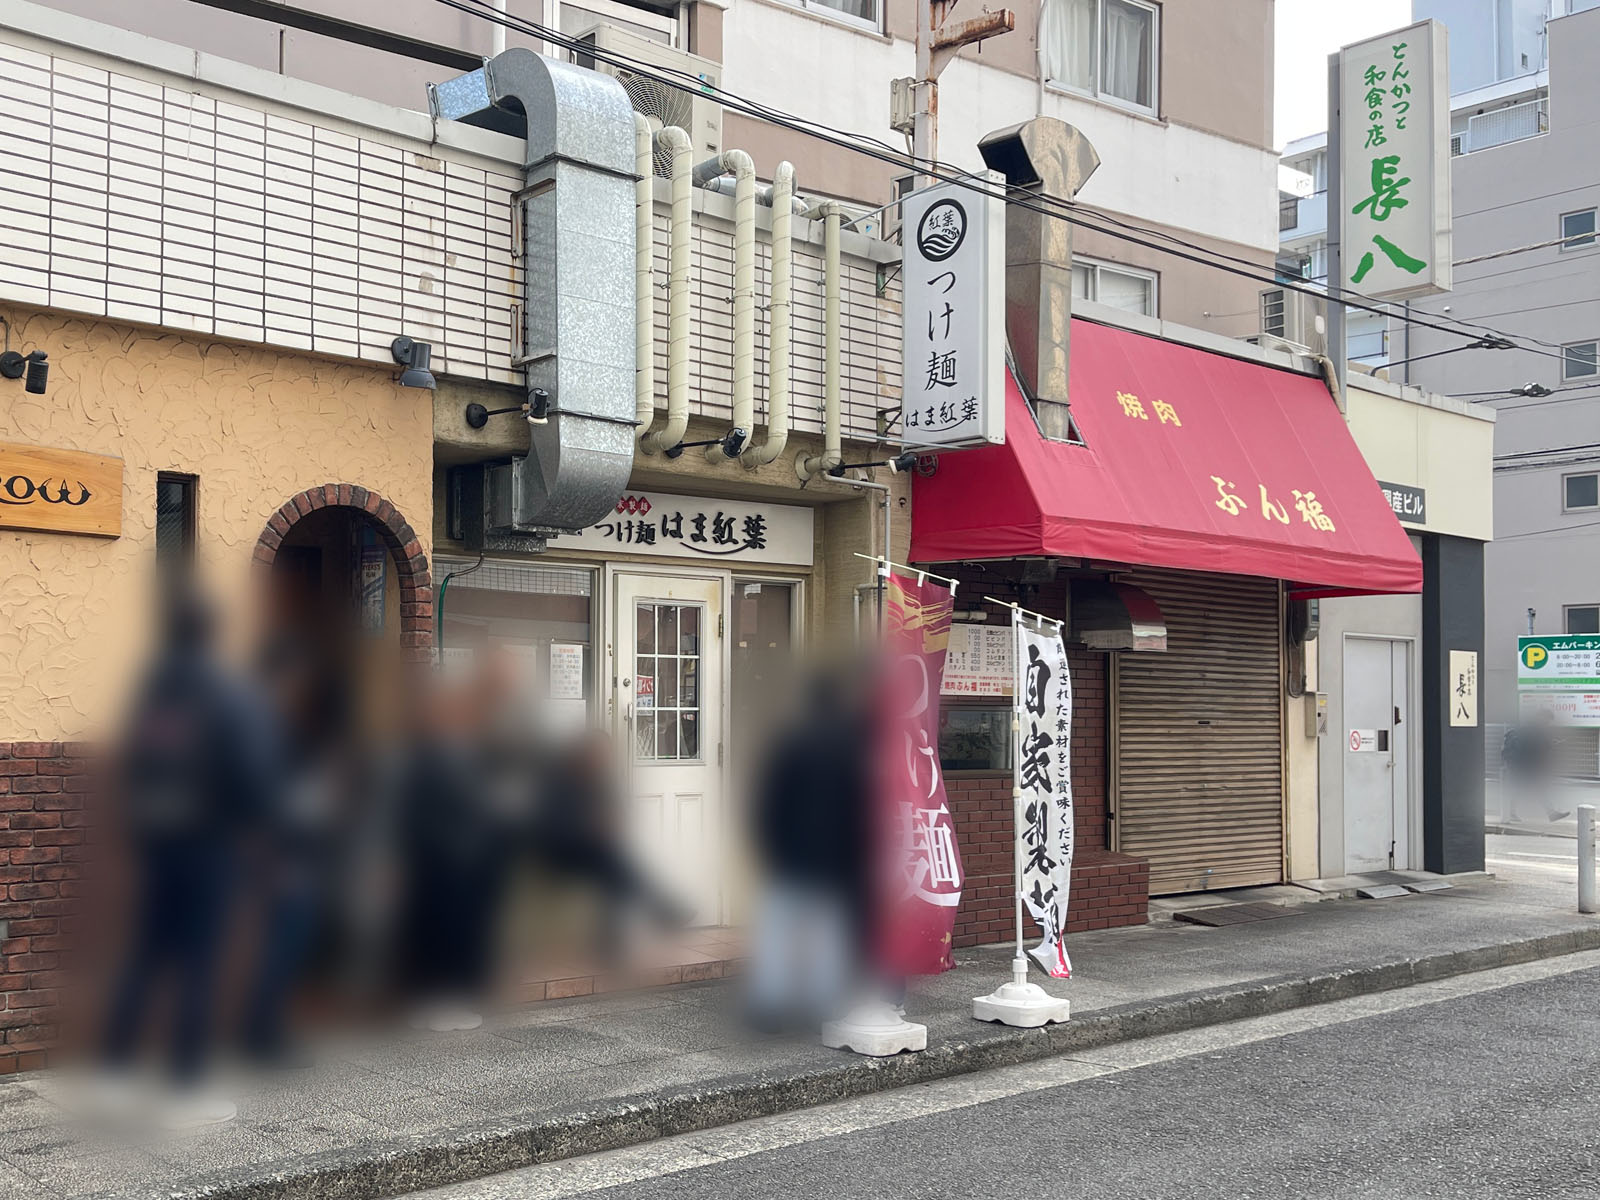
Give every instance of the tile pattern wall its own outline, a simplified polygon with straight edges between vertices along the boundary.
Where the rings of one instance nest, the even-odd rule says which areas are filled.
[[[165,84],[0,42],[0,131],[9,159],[0,179],[0,240],[7,269],[0,277],[0,298],[304,350],[390,362],[389,341],[402,332],[434,344],[436,369],[517,383],[511,364],[511,314],[522,287],[511,244],[512,194],[521,184],[517,170],[437,156],[428,147],[355,134]]]
[[[401,332],[432,344],[436,371],[518,385],[512,313],[521,300],[522,266],[512,232],[519,168],[407,140],[334,128],[246,102],[79,62],[0,41],[0,142],[8,152],[0,180],[0,299],[229,338],[390,364],[389,342]],[[895,404],[901,384],[899,283],[869,260],[845,256],[843,264],[843,423],[846,437],[875,440],[878,410]],[[733,225],[702,214],[694,223],[691,406],[697,415],[731,418]],[[793,287],[792,425],[797,431],[821,433],[823,401],[823,269],[818,224],[797,219]],[[655,224],[656,395],[659,409],[666,406],[668,226],[666,206],[658,203]],[[766,422],[770,246],[763,231],[758,244],[757,423]]]

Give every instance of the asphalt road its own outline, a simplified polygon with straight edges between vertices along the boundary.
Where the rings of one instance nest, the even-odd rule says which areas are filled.
[[[1595,1197],[1600,1189],[1600,952],[1525,965],[878,1095],[507,1174],[425,1193],[429,1200],[530,1200],[568,1196],[628,1200],[668,1198],[825,1197],[829,1200],[1014,1196],[1146,1200],[1170,1197]]]

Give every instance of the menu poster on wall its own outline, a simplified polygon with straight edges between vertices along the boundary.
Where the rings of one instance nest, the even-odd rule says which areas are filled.
[[[1013,695],[1014,636],[1009,626],[992,626],[980,623],[954,623],[951,628],[944,678],[940,695],[1006,697]]]
[[[584,649],[583,644],[552,642],[550,646],[550,698],[555,699],[581,699],[583,695],[583,671]]]
[[[384,632],[388,550],[368,530],[364,530],[359,558],[359,591],[363,630],[370,635],[380,635]]]

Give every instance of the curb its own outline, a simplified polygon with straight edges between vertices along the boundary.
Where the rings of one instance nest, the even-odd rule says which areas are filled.
[[[534,1120],[500,1119],[297,1158],[276,1165],[262,1164],[133,1195],[139,1200],[373,1200],[531,1166],[915,1084],[1365,995],[1500,967],[1600,948],[1600,923],[1565,932],[1417,958],[1174,996],[1152,1004],[1120,1006],[1053,1027],[1025,1030],[978,1026],[972,1038],[941,1044],[921,1053],[888,1059],[851,1058],[794,1074],[760,1073],[728,1077],[701,1088],[617,1101],[602,1109]]]

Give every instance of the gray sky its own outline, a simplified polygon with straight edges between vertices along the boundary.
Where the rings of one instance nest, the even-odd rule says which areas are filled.
[[[1407,25],[1411,20],[1411,0],[1277,0],[1275,7],[1275,102],[1274,135],[1278,149],[1300,137],[1326,128],[1327,56],[1342,46]]]

